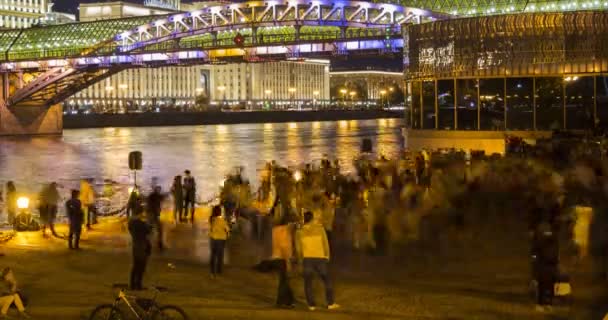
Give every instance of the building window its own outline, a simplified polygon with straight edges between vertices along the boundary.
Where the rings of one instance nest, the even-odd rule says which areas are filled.
[[[506,126],[508,130],[534,130],[533,87],[533,78],[506,78],[506,89],[507,87],[506,99],[507,111]]]

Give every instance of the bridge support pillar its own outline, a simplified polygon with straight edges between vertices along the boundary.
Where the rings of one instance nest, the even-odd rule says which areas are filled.
[[[217,46],[217,31],[212,31],[211,34],[212,40],[212,44],[213,46]]]
[[[298,41],[300,40],[300,31],[301,27],[300,25],[296,25],[294,26],[295,32],[295,40]]]
[[[347,28],[348,27],[342,26],[340,28],[340,37],[341,39],[345,39],[346,38],[346,34]]]
[[[251,28],[252,30],[252,43],[257,45],[258,41],[257,35],[258,27],[253,27]]]
[[[5,99],[10,91],[9,88],[8,74],[2,74],[2,88],[0,96],[0,136],[5,135],[61,135],[63,130],[63,115],[62,106],[59,104],[48,107],[41,105],[27,105],[11,107],[7,107]]]

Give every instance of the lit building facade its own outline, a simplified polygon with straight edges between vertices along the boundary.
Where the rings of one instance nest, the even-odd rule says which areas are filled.
[[[48,0],[0,0],[0,29],[28,28],[38,23],[43,16],[48,12]]]
[[[389,88],[395,87],[403,90],[403,72],[396,72],[369,70],[355,70],[353,71],[334,71],[330,72],[330,79],[332,91],[334,95],[333,99],[340,99],[339,93],[342,88],[356,88],[363,91],[360,98],[366,100],[379,100],[385,97],[388,93]]]
[[[321,106],[329,101],[329,61],[316,61],[298,62],[278,62],[254,64],[241,63],[237,64],[186,66],[129,69],[112,76],[87,88],[71,97],[66,102],[68,109],[92,109],[97,112],[126,112],[130,110],[147,110],[159,107],[186,110],[197,107],[197,99],[203,98],[206,104],[244,107],[254,109],[277,107],[292,105],[303,106]]]
[[[271,102],[278,105],[297,104],[309,104],[316,100],[320,102],[329,100],[329,60],[306,60],[297,62],[291,61],[285,61],[261,63],[245,63],[218,65],[209,66],[211,92],[210,97],[213,102],[220,103],[256,103]]]
[[[523,13],[454,19],[404,27],[405,43],[405,75],[408,91],[406,120],[410,128],[468,131],[525,131],[538,132],[559,129],[580,130],[608,124],[608,11],[576,11],[566,12]]]
[[[110,2],[83,3],[79,5],[80,17],[80,22],[113,19],[138,16],[159,15],[174,13],[175,10],[168,8],[161,8],[153,6],[148,7],[148,6],[121,1],[114,1]]]

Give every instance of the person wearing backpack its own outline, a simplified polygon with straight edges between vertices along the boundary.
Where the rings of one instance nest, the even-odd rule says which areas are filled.
[[[191,172],[189,170],[185,170],[185,175],[183,183],[183,189],[184,205],[183,209],[185,213],[184,218],[186,219],[188,212],[189,207],[190,209],[190,219],[193,224],[194,222],[195,205],[196,197],[196,183],[194,177],[191,176]]]

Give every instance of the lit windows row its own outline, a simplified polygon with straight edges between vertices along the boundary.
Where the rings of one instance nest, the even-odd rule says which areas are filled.
[[[414,81],[410,83],[410,94],[408,98],[409,111],[407,117],[412,128],[417,129],[462,130],[547,130],[566,129],[579,130],[592,128],[596,123],[602,125],[608,124],[608,76],[538,77],[467,79],[446,79],[426,81]]]

